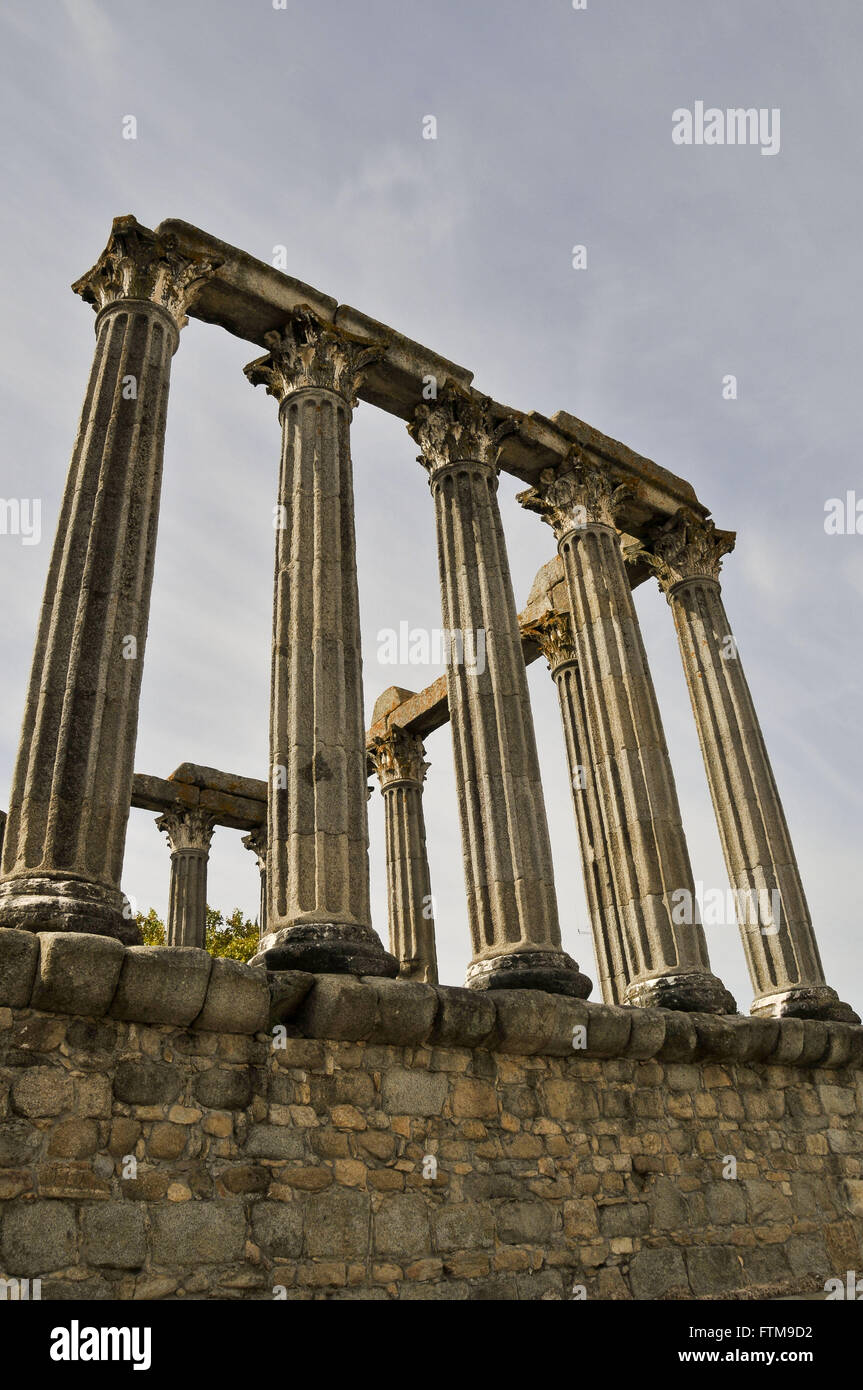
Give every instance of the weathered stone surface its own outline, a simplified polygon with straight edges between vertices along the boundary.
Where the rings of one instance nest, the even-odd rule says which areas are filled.
[[[131,947],[126,953],[110,1013],[113,1018],[129,1021],[189,1025],[198,1017],[204,1004],[213,959],[206,951],[187,947]]]
[[[13,1277],[31,1277],[62,1269],[75,1263],[77,1246],[75,1208],[70,1203],[52,1201],[38,1204],[14,1203],[6,1205],[0,1215],[0,1246],[4,1269]]]
[[[129,1270],[141,1268],[145,1263],[147,1252],[146,1217],[142,1206],[125,1202],[111,1202],[84,1207],[82,1214],[82,1260],[95,1266]]]
[[[110,937],[66,932],[40,932],[41,954],[31,999],[32,1007],[48,1011],[99,1017],[106,1013],[113,1000],[125,954],[125,948],[119,941]]]
[[[377,996],[371,983],[354,979],[346,975],[325,975],[315,977],[314,988],[304,1000],[293,1020],[306,1036],[351,1040],[367,1039],[374,1028],[377,1014]]]
[[[40,947],[38,934],[8,928],[0,931],[0,1007],[27,1007],[38,967]]]
[[[177,1069],[167,1064],[146,1059],[124,1061],[118,1064],[114,1079],[114,1093],[118,1100],[134,1105],[152,1106],[169,1104],[177,1098],[182,1088],[182,1079]]]
[[[630,1272],[633,1296],[637,1299],[661,1299],[674,1294],[685,1294],[689,1287],[683,1253],[677,1249],[645,1249],[637,1253],[631,1261]]]
[[[374,1248],[377,1253],[416,1258],[428,1251],[429,1239],[429,1213],[425,1199],[421,1196],[401,1195],[391,1195],[386,1197],[374,1218]]]
[[[487,1041],[495,1028],[496,1012],[494,999],[498,996],[457,987],[437,986],[438,1010],[427,1041],[445,1047],[477,1047]]]
[[[242,1207],[222,1202],[188,1202],[184,1204],[156,1208],[153,1213],[151,1238],[153,1259],[156,1264],[171,1267],[228,1262],[242,1258],[244,1248],[245,1222]]]
[[[268,970],[267,975],[270,994],[270,1011],[268,1021],[268,1027],[292,1021],[299,1007],[316,983],[316,977],[310,972],[282,970]]]
[[[303,1233],[303,1210],[297,1203],[271,1202],[261,1202],[252,1207],[252,1230],[255,1241],[274,1258],[297,1260],[302,1253]]]
[[[438,1008],[437,992],[431,984],[406,979],[394,980],[370,977],[364,981],[374,992],[376,1004],[375,1021],[368,1038],[372,1042],[401,1045],[422,1043],[429,1038]]]
[[[34,1066],[21,1071],[14,1079],[11,1090],[11,1101],[13,1110],[20,1115],[31,1117],[45,1117],[58,1115],[72,1108],[73,1084],[67,1073],[54,1067]]]
[[[321,1194],[314,1194],[309,1198],[305,1208],[305,1252],[310,1256],[336,1256],[343,1257],[364,1255],[368,1248],[370,1200],[366,1194],[339,1189]]]
[[[382,1107],[388,1114],[411,1115],[439,1115],[449,1091],[448,1077],[443,1073],[420,1071],[414,1068],[393,1068],[384,1075],[382,1089]]]
[[[267,1029],[271,999],[266,972],[227,958],[214,958],[207,985],[204,1005],[192,1026],[197,1030],[231,1033],[253,1034]]]
[[[195,1077],[192,1088],[194,1097],[201,1105],[220,1110],[231,1110],[244,1109],[250,1104],[252,1096],[251,1076],[247,1068],[228,1068],[215,1066],[201,1072]]]

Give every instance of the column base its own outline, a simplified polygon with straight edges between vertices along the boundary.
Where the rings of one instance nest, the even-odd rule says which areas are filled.
[[[466,978],[467,987],[477,990],[512,988],[536,989],[583,999],[589,996],[593,987],[591,980],[580,972],[577,964],[566,952],[551,950],[532,950],[475,959],[469,965]]]
[[[850,1005],[840,1000],[836,991],[825,985],[812,986],[796,986],[773,994],[760,996],[754,1000],[749,1012],[755,1017],[796,1017],[858,1024],[862,1021]]]
[[[723,1015],[738,1013],[736,1001],[718,978],[707,972],[692,971],[684,973],[671,973],[633,982],[627,987],[624,998],[625,1005],[643,1008],[662,1008],[686,1012],[699,1012]]]
[[[65,931],[103,935],[115,938],[127,945],[140,945],[142,941],[140,930],[134,920],[124,915],[124,909],[128,910],[128,901],[119,890],[82,878],[43,872],[10,876],[0,882],[0,928],[12,928],[34,932]]]
[[[261,938],[260,949],[249,964],[265,965],[268,970],[299,970],[315,973],[395,978],[398,974],[398,960],[385,950],[376,932],[370,926],[316,922],[290,926],[268,933]]]

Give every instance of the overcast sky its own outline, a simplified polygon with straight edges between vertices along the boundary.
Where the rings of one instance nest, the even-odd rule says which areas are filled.
[[[147,226],[178,216],[267,261],[284,244],[290,273],[473,369],[477,387],[520,409],[566,409],[690,481],[720,527],[738,530],[737,551],[725,562],[724,594],[791,827],[829,982],[861,1010],[863,993],[860,889],[863,753],[860,725],[863,535],[825,535],[825,502],[863,486],[859,449],[861,150],[859,80],[863,11],[855,0],[722,0],[591,0],[582,12],[568,0],[288,0],[283,10],[264,0],[70,0],[44,5],[5,0],[0,16],[3,152],[2,498],[41,498],[43,542],[0,535],[0,807],[6,807],[49,548],[93,348],[93,314],[68,287],[102,252],[114,215],[132,212]],[[162,512],[135,768],[163,776],[187,759],[258,778],[266,776],[273,533],[279,438],[276,404],[241,374],[258,349],[193,321],[173,362]],[[364,404],[353,428],[367,722],[376,696],[391,683],[421,690],[440,668],[380,665],[377,636],[384,627],[440,625],[432,499],[405,426]],[[636,596],[672,755],[696,879],[713,888],[727,882],[669,610],[652,581]],[[529,670],[566,948],[596,978],[555,691],[543,661]],[[461,984],[469,951],[449,732],[430,737],[426,811],[442,980]],[[780,109],[780,149],[674,144],[672,112],[696,105]],[[170,852],[148,813],[131,812],[123,888],[141,908],[166,909]],[[503,477],[499,492],[519,607],[554,545],[551,530],[512,501],[521,484]],[[210,858],[210,902],[257,912],[257,871],[237,832],[217,830]],[[735,926],[707,929],[713,967],[747,1010],[752,995]],[[369,803],[375,927],[387,938],[382,803],[379,793]],[[587,269],[572,269],[573,245],[587,246]],[[723,376],[737,377],[738,399],[723,400]],[[426,115],[436,116],[437,140],[421,138]],[[137,139],[122,138],[126,116],[136,117]]]

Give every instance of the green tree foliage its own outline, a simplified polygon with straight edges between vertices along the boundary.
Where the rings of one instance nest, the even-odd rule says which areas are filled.
[[[205,947],[213,955],[246,962],[258,951],[259,937],[259,927],[244,917],[241,909],[237,908],[226,919],[222,912],[208,906]],[[135,919],[141,931],[144,944],[163,947],[166,943],[166,928],[153,907],[145,914],[139,913]]]

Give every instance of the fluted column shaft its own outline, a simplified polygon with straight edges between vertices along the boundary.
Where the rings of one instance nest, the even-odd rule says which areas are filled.
[[[622,494],[603,473],[572,462],[560,470],[542,475],[540,486],[521,495],[522,504],[540,512],[554,528],[565,570],[578,663],[583,677],[584,709],[621,934],[620,947],[627,983],[624,999],[626,1003],[725,1013],[736,1009],[733,999],[710,970],[705,937],[696,912],[693,879],[669,756],[614,518]],[[679,923],[672,914],[681,894],[688,894],[693,920]]]
[[[826,983],[811,918],[785,816],[762,733],[722,599],[719,577],[722,556],[733,547],[734,534],[717,531],[712,522],[682,515],[671,531],[657,540],[651,561],[672,611],[729,878],[734,892],[739,927],[755,997],[750,1011],[757,1015],[793,1015],[856,1022],[859,1016]]]
[[[376,740],[370,751],[379,777],[384,803],[390,950],[399,963],[399,978],[438,983],[434,920],[423,808],[423,785],[428,765],[425,760],[422,740],[395,727],[385,736]]]
[[[179,256],[170,245],[127,219],[116,219],[110,243],[99,262],[73,288],[97,308],[95,354],[60,512],[40,618],[11,797],[0,881],[0,925],[39,930],[78,930],[110,934],[133,943],[141,938],[119,889],[131,795],[139,700],[153,573],[170,368],[189,295],[213,268]]]
[[[282,449],[278,496],[281,525],[277,528],[271,689],[267,878],[268,883],[267,934],[261,944],[270,967],[349,971],[360,974],[395,974],[397,967],[370,926],[366,768],[352,471],[349,430],[356,387],[365,367],[380,356],[298,309],[282,334],[270,334],[271,352],[245,369],[253,384],[263,383],[280,402]]]
[[[473,955],[466,982],[476,988],[511,986],[542,988],[586,997],[592,986],[562,949],[549,837],[519,628],[497,496],[497,460],[500,436],[511,425],[494,423],[488,404],[446,389],[435,404],[419,407],[409,428],[421,447],[435,506],[444,627],[457,638],[448,643],[447,679]]]
[[[158,817],[156,827],[167,835],[172,850],[167,929],[167,945],[204,948],[206,940],[207,872],[209,849],[215,824],[214,818],[196,810],[171,812]]]
[[[569,615],[564,612],[549,612],[524,631],[539,644],[557,689],[581,856],[583,876],[603,1002],[611,1004],[622,1004],[628,980],[622,950],[622,935],[607,844],[605,838],[593,757],[590,746],[584,687],[576,656]]]

